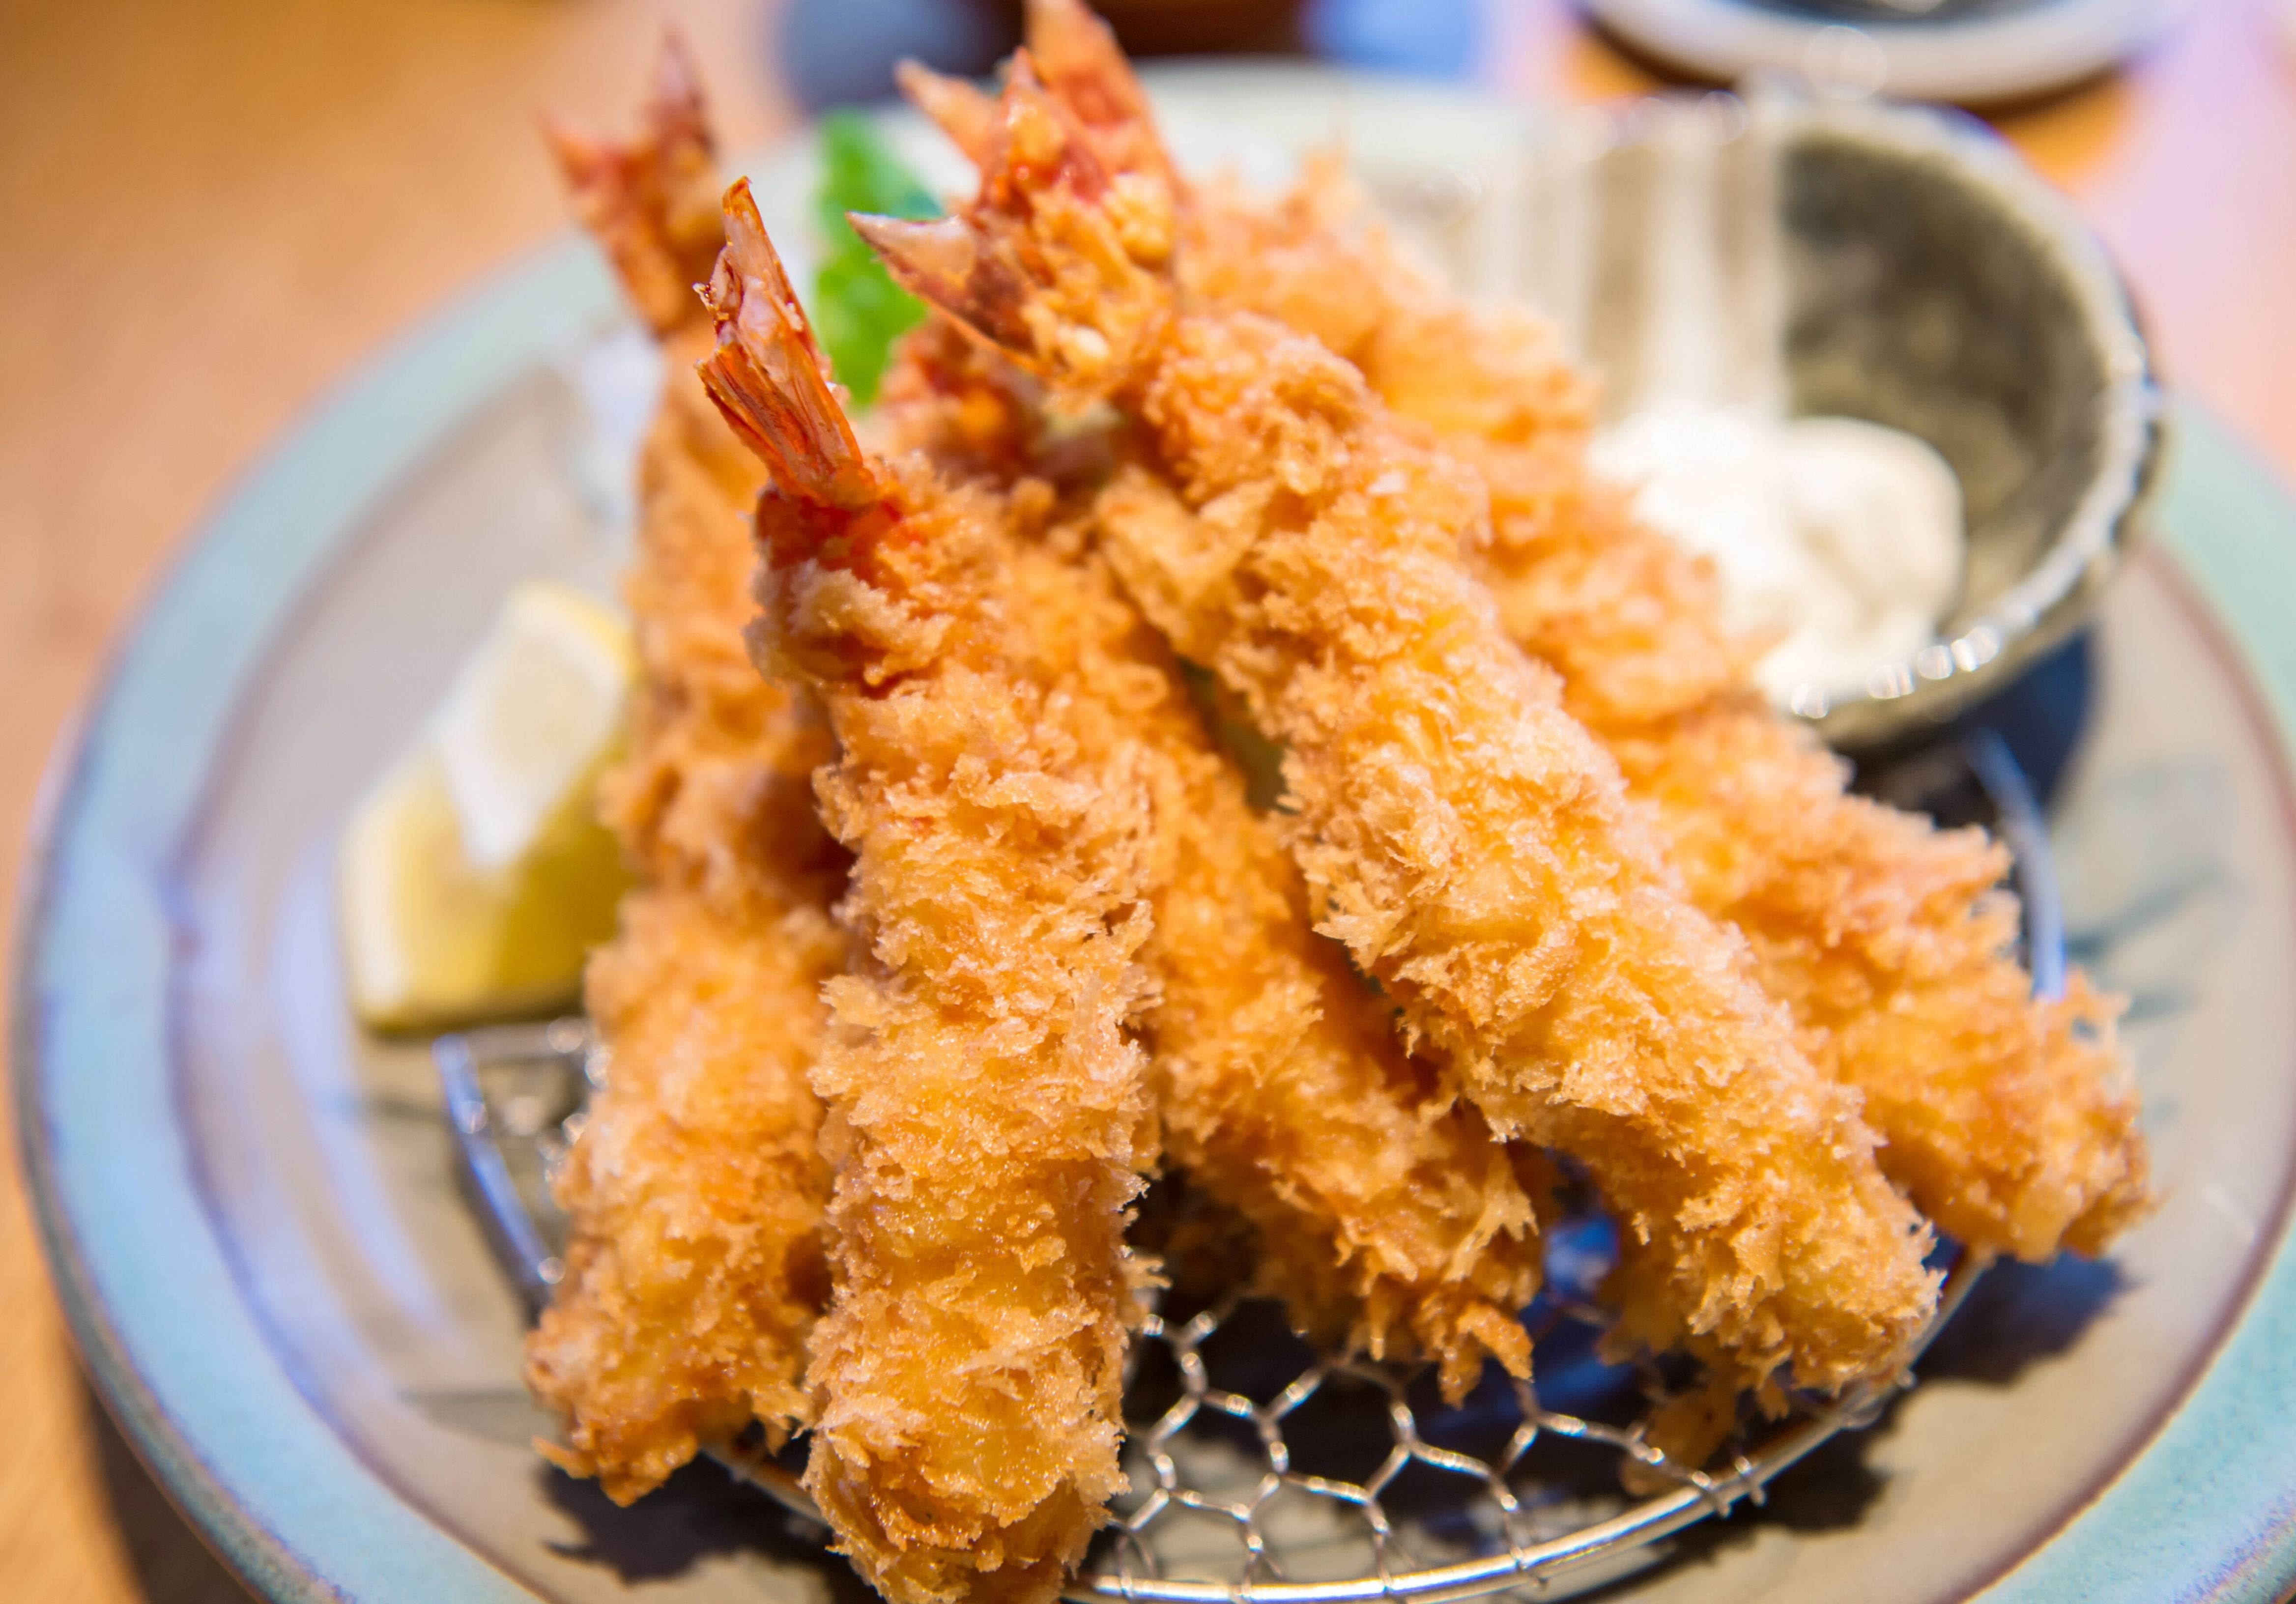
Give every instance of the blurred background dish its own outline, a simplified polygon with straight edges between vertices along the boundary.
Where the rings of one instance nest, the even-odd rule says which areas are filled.
[[[1762,72],[1784,77],[1848,99],[1879,94],[1982,106],[2033,99],[2089,79],[2144,49],[2174,25],[2191,0],[1586,0],[1587,12],[1622,43],[1672,70],[1722,84]]]
[[[2145,52],[2179,23],[2196,0],[1578,0],[1586,14],[1621,46],[1670,75],[1723,86],[1765,74],[1850,100],[1878,94],[1986,107],[2030,102],[2087,81]],[[1106,0],[1100,5],[1133,55],[1303,51],[1349,64],[1452,77],[1482,68],[1492,37],[1520,24],[1513,8],[1473,0]],[[982,72],[1019,38],[1021,0],[794,0],[784,37],[810,104],[871,97],[872,58],[925,54],[947,70]]]

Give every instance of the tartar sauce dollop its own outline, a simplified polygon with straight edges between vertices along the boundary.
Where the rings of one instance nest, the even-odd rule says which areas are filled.
[[[1959,480],[1934,447],[1905,431],[1849,417],[1773,418],[1748,409],[1669,402],[1634,413],[1597,435],[1591,456],[1596,472],[1633,489],[1639,515],[1679,542],[1714,559],[1721,572],[1730,622],[1779,640],[1757,669],[1764,692],[1781,706],[1793,706],[1805,687],[1831,695],[1863,689],[1876,670],[1909,659],[1937,638],[1937,627],[1959,591],[1965,540]]]

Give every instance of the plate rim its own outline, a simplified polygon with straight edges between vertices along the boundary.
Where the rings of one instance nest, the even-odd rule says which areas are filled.
[[[184,544],[116,642],[82,713],[58,741],[29,835],[19,904],[11,1046],[20,1154],[37,1229],[75,1344],[104,1402],[176,1506],[250,1587],[270,1600],[532,1600],[538,1596],[406,1502],[305,1397],[259,1330],[201,1199],[176,1105],[168,896],[175,853],[201,815],[209,773],[280,623],[357,530],[377,498],[535,363],[622,315],[615,286],[586,241],[567,230],[429,313],[283,430]],[[2153,1598],[2166,1567],[2211,1556],[2177,1597],[2264,1601],[2296,1573],[2296,1433],[2242,1431],[2244,1418],[2296,1418],[2296,1222],[2284,1205],[2251,1284],[2181,1395],[2142,1446],[2050,1536],[1982,1592],[1999,1604]],[[2288,784],[2296,743],[2296,632],[2276,629],[2269,596],[2296,597],[2296,501],[2259,458],[2194,401],[2171,401],[2174,443],[2158,519],[2161,542],[2234,659]],[[1428,85],[1310,68],[1226,65],[1153,73],[1159,90],[1234,86],[1257,70],[1293,93],[1315,84],[1424,100]],[[1538,109],[1490,101],[1491,112],[1519,120]],[[780,158],[810,136],[799,128],[768,154]]]
[[[20,1156],[37,1234],[76,1347],[103,1402],[170,1499],[242,1582],[263,1597],[285,1601],[411,1598],[531,1601],[537,1596],[422,1516],[344,1442],[285,1371],[239,1288],[201,1193],[177,1114],[168,896],[176,851],[197,824],[214,759],[284,617],[347,544],[379,498],[538,359],[619,315],[619,293],[601,261],[563,233],[489,274],[368,358],[279,435],[183,544],[113,644],[91,695],[59,741],[28,837],[12,998],[11,1052]],[[206,1297],[169,1302],[188,1278]]]

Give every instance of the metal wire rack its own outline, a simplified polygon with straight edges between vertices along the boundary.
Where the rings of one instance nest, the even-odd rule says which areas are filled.
[[[1071,1599],[1100,1604],[1365,1604],[1405,1599],[1435,1604],[1528,1586],[1551,1595],[1599,1584],[1650,1561],[1657,1541],[1763,1496],[1767,1483],[1837,1435],[1871,1424],[1913,1374],[1861,1386],[1833,1397],[1795,1395],[1784,1420],[1746,1421],[1715,1468],[1677,1463],[1649,1441],[1652,1413],[1683,1379],[1662,1365],[1612,1366],[1596,1350],[1606,1319],[1591,1297],[1610,1261],[1610,1225],[1589,1207],[1548,1233],[1548,1287],[1525,1314],[1536,1343],[1536,1385],[1492,1371],[1460,1406],[1446,1406],[1425,1371],[1317,1352],[1290,1331],[1275,1305],[1231,1297],[1191,1310],[1168,1296],[1134,1342],[1125,1399],[1130,1490],[1069,1591]],[[478,1215],[504,1266],[538,1311],[560,1278],[564,1222],[550,1198],[549,1175],[579,1131],[584,1101],[611,1073],[610,1057],[581,1019],[442,1036],[433,1049],[465,1178]],[[2039,814],[2005,746],[1988,736],[1970,744],[1956,768],[2016,853],[2032,970],[2045,989],[2063,973],[2054,887]],[[776,1457],[738,1444],[717,1456],[794,1514],[818,1520],[799,1482],[802,1442]],[[1966,1255],[1952,1260],[1938,1312],[1921,1345],[1949,1319],[1984,1267]]]

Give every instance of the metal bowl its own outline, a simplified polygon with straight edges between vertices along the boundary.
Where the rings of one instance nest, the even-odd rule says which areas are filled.
[[[2068,204],[1982,125],[1954,112],[1759,91],[1659,100],[1562,119],[1514,156],[1382,197],[1473,292],[1529,302],[1556,316],[1603,381],[1606,419],[1666,399],[1860,417],[1909,431],[1935,446],[1960,477],[1968,520],[1964,587],[1935,643],[1906,660],[1876,662],[1859,692],[1802,686],[1791,705],[1838,746],[1864,749],[1915,739],[2009,679],[2078,627],[2142,530],[2162,446],[2160,392],[2123,284],[2103,247]]]

